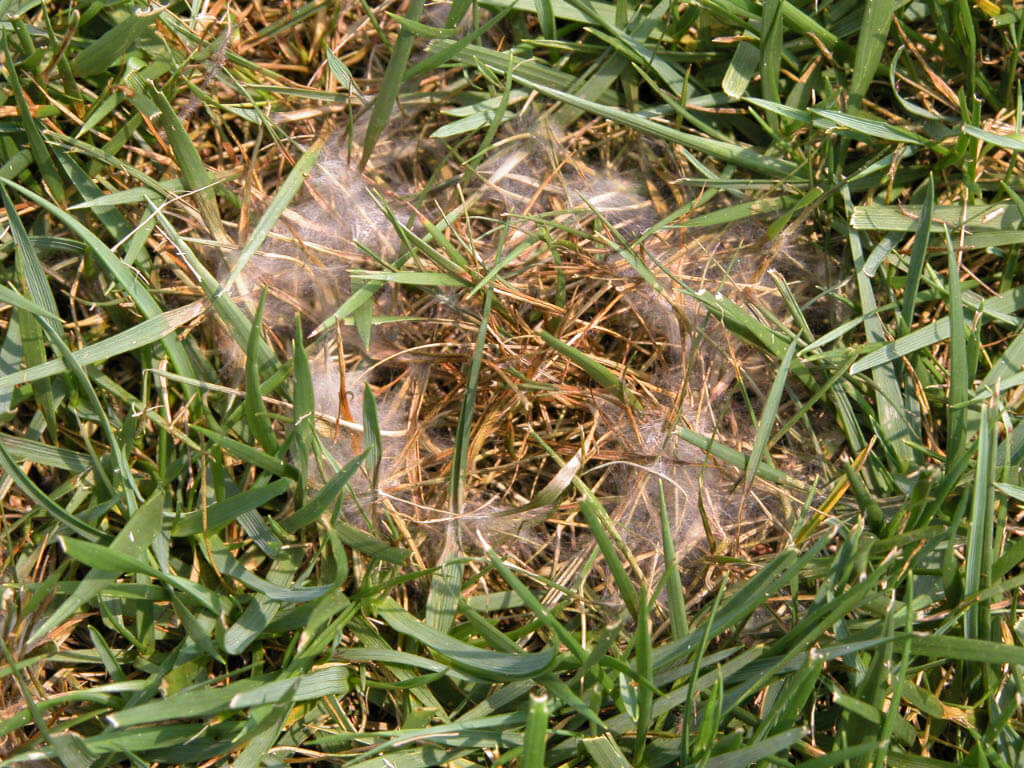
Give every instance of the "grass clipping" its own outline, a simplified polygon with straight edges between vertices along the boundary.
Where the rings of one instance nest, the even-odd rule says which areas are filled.
[[[476,167],[427,186],[423,180],[432,157],[429,144],[399,153],[379,152],[364,172],[357,170],[341,137],[328,144],[308,181],[304,199],[284,214],[264,248],[248,262],[233,290],[251,310],[265,290],[264,330],[286,355],[291,346],[296,312],[315,333],[308,338],[321,448],[308,470],[321,481],[365,449],[363,390],[371,386],[381,435],[379,465],[352,479],[343,512],[349,522],[401,540],[425,563],[487,540],[534,562],[546,558],[563,577],[577,574],[594,544],[567,490],[573,484],[597,495],[614,523],[613,533],[639,580],[654,588],[664,571],[664,552],[674,550],[680,560],[764,540],[779,532],[780,489],[743,482],[743,475],[679,436],[680,427],[741,450],[748,446],[757,407],[773,377],[760,352],[741,342],[709,313],[704,293],[744,306],[761,322],[782,313],[769,267],[794,271],[808,260],[777,243],[766,245],[756,225],[694,234],[661,215],[656,184],[642,185],[619,167],[577,160],[556,131],[540,123],[496,141]],[[487,291],[498,297],[484,334],[461,475],[452,480],[460,449],[456,442]],[[344,311],[367,285],[374,288],[372,303]],[[225,342],[224,357],[238,365],[240,350]],[[402,145],[401,137],[391,136],[382,145]],[[790,456],[797,478],[801,463]]]

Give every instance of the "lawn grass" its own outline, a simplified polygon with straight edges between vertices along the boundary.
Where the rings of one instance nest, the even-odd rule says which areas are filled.
[[[1022,90],[1024,8],[1012,3],[717,1],[693,4],[544,0],[387,4],[333,2],[173,3],[1,0],[0,202],[3,206],[0,368],[0,653],[0,763],[65,765],[654,766],[1018,766],[1024,759],[1024,621],[1020,620],[1024,429]],[[640,424],[674,397],[653,375],[663,354],[643,311],[666,296],[705,323],[694,338],[724,351],[736,380],[722,400],[742,427],[710,432],[666,418],[662,445],[721,474],[727,498],[741,498],[747,526],[714,528],[713,498],[700,511],[711,535],[696,548],[674,534],[677,474],[636,486],[653,534],[626,523],[610,491],[638,460],[606,422]],[[344,143],[361,176],[388,226],[342,302],[281,330],[273,293],[240,302],[232,291],[281,242],[306,180]],[[495,171],[518,135],[591,168],[640,180],[649,220],[642,233],[591,197],[515,207]],[[392,377],[359,387],[355,437],[316,415],[320,341],[334,335],[390,354]],[[746,285],[702,283],[681,271],[698,247],[721,261],[745,231],[758,233],[734,254],[780,268]],[[400,440],[419,445],[399,495],[431,508],[406,516],[377,487]],[[411,436],[391,407],[403,386],[424,394],[431,430]],[[656,238],[689,248],[682,263],[650,256]],[[713,368],[693,365],[692,391],[713,388]],[[787,258],[804,259],[809,277],[787,283]]]

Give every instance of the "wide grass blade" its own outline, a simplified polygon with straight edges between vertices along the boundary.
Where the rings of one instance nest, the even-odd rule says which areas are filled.
[[[406,68],[415,38],[414,32],[407,28],[403,28],[400,33],[392,51],[385,73],[374,101],[363,142],[363,149],[359,166],[364,167],[368,161],[382,132],[390,120],[398,96],[399,90],[406,77]],[[411,0],[405,11],[404,18],[416,22],[422,16],[425,0]]]
[[[519,763],[525,768],[543,768],[548,728],[548,717],[549,699],[545,691],[531,693],[524,738],[523,752]]]
[[[476,389],[488,331],[493,295],[492,291],[486,291],[473,355],[469,366],[465,393],[456,432],[450,486],[449,501],[451,514],[457,517],[462,514],[465,503],[465,494],[469,478],[469,446],[476,394]]]
[[[418,641],[426,647],[450,660],[456,667],[482,680],[505,681],[536,677],[551,664],[554,658],[554,648],[548,648],[541,652],[512,654],[492,651],[470,645],[438,631],[415,619],[391,600],[385,600],[377,607],[378,615],[396,631]]]

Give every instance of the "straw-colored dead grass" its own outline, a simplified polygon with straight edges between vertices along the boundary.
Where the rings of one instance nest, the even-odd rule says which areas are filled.
[[[678,191],[655,176],[644,186],[630,169],[653,150],[617,154],[615,167],[584,160],[571,147],[589,145],[578,136],[567,139],[542,120],[500,137],[475,169],[453,165],[436,173],[432,187],[420,171],[436,159],[435,147],[400,132],[386,135],[366,170],[356,170],[343,132],[327,146],[307,183],[305,197],[284,215],[266,245],[245,267],[233,293],[251,309],[265,288],[265,329],[286,355],[299,312],[307,329],[328,322],[357,287],[392,270],[396,274],[374,297],[373,315],[390,321],[374,325],[369,338],[337,320],[309,340],[324,454],[317,470],[327,477],[331,459],[342,465],[363,451],[362,389],[372,386],[381,423],[383,456],[375,479],[365,471],[353,482],[348,521],[399,537],[426,565],[457,548],[475,552],[481,539],[500,544],[535,566],[546,561],[567,587],[578,581],[582,555],[592,547],[566,491],[572,478],[545,451],[538,436],[566,462],[576,457],[579,476],[598,493],[615,523],[636,578],[654,588],[664,571],[662,503],[680,560],[740,548],[785,535],[785,493],[762,482],[743,484],[741,475],[676,435],[679,425],[738,448],[748,447],[759,404],[774,376],[763,360],[712,317],[693,292],[714,291],[769,318],[785,314],[766,270],[777,265],[789,271],[805,257],[766,242],[755,224],[695,234],[664,217]],[[449,495],[453,441],[481,316],[483,284],[501,299],[488,321],[470,440],[468,484],[456,509]],[[546,333],[609,370],[622,385],[617,389],[602,386],[543,337]],[[448,220],[448,243],[427,245],[429,223]],[[532,503],[545,486],[566,499],[559,505]],[[224,358],[237,359],[237,348],[228,342]],[[409,259],[392,268],[401,252]],[[809,285],[813,269],[800,276]]]

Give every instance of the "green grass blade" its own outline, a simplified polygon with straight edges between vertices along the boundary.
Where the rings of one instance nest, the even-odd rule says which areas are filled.
[[[587,354],[562,341],[546,331],[541,330],[538,334],[546,343],[582,369],[601,386],[609,389],[618,394],[625,403],[638,410],[642,408],[641,403],[636,397],[614,373],[599,361]]]
[[[783,37],[785,24],[781,0],[766,0],[762,14],[761,44],[759,50],[759,63],[761,95],[764,100],[777,104],[780,100],[779,80],[783,55]]]
[[[892,0],[867,0],[865,4],[860,28],[857,40],[853,71],[849,87],[849,106],[852,111],[857,111],[875,76],[879,63],[882,59],[890,25],[893,19],[894,4]]]
[[[71,70],[77,77],[86,78],[98,75],[118,63],[124,55],[155,22],[163,9],[153,10],[134,10],[124,19],[107,30],[100,37],[93,40],[71,60]]]
[[[946,452],[951,459],[957,457],[967,446],[966,420],[962,410],[968,399],[969,378],[967,354],[967,332],[963,309],[962,295],[960,281],[960,266],[956,251],[948,231],[946,235],[950,324],[949,336],[950,342],[949,398],[947,407],[948,433]]]
[[[469,447],[472,419],[476,398],[476,390],[489,324],[491,307],[493,302],[493,292],[488,290],[485,294],[483,307],[473,355],[471,359],[467,376],[466,389],[456,431],[449,493],[450,513],[456,517],[462,514],[465,503],[465,494],[470,470],[469,457]]]
[[[153,318],[161,313],[159,306],[133,272],[86,226],[69,213],[28,189],[14,182],[0,177],[0,183],[16,190],[23,196],[35,203],[66,225],[96,255],[104,269],[117,284],[121,286],[147,319]],[[181,375],[194,376],[191,363],[182,343],[172,336],[166,336],[161,339],[175,368]]]
[[[265,453],[276,456],[280,447],[264,402],[260,385],[258,352],[262,327],[262,316],[266,298],[266,290],[262,295],[253,320],[246,350],[245,375],[246,387],[244,401],[244,409],[246,420],[252,433],[256,438]]]
[[[964,569],[964,594],[968,599],[990,585],[993,566],[997,558],[993,539],[995,532],[994,506],[995,446],[994,426],[987,407],[982,406],[976,435],[977,453],[970,511],[966,523],[968,527],[968,536]],[[964,635],[968,638],[989,639],[990,619],[988,601],[973,602],[968,606],[964,624]],[[963,418],[960,413],[954,418]]]
[[[259,250],[285,210],[289,207],[305,180],[313,169],[326,142],[326,136],[321,136],[316,139],[297,161],[267,207],[231,265],[231,270],[223,285],[223,290],[230,290],[234,285],[251,259]]]
[[[163,493],[157,493],[140,506],[138,510],[112,540],[109,545],[110,550],[135,558],[141,557],[159,530],[165,502]],[[30,642],[34,642],[45,636],[52,630],[69,618],[84,605],[96,597],[105,586],[113,582],[118,573],[114,571],[106,571],[93,568],[78,584],[74,591],[35,629],[30,638]]]
[[[637,678],[643,680],[653,680],[653,667],[652,656],[653,650],[647,596],[642,596],[641,609],[637,618],[637,629],[634,639],[634,652]],[[642,764],[647,744],[648,733],[652,723],[652,710],[654,691],[649,686],[641,685],[636,688],[636,733],[633,744],[633,764]]]
[[[254,510],[286,492],[293,484],[292,479],[280,478],[269,483],[251,488],[212,505],[207,510],[198,510],[187,514],[179,519],[172,528],[172,536],[187,536],[206,532],[216,533],[246,512]]]
[[[44,139],[36,118],[32,115],[22,87],[20,76],[14,66],[14,59],[5,46],[5,58],[6,62],[5,73],[10,90],[14,97],[22,128],[26,133],[31,154],[40,175],[40,179],[54,201],[62,205],[67,202],[67,193],[56,165]]]
[[[750,83],[757,71],[762,54],[759,48],[743,40],[736,48],[722,81],[722,91],[733,99],[740,99],[745,95]]]
[[[796,354],[798,343],[795,339],[786,351],[776,370],[775,378],[764,403],[745,472],[743,496],[748,494],[757,475],[757,469],[762,463],[775,423],[784,392],[789,371]]]
[[[908,266],[907,280],[902,303],[903,332],[909,331],[913,320],[917,295],[930,239],[930,229],[934,205],[935,185],[934,176],[929,175],[927,186],[921,212],[920,224],[915,234],[915,239]]]
[[[602,766],[602,768],[630,768],[631,764],[619,746],[609,733],[598,736],[585,738],[580,741],[593,761],[593,765]]]
[[[663,480],[659,479],[659,498],[661,533],[661,538],[666,566],[665,591],[666,591],[673,640],[680,640],[689,633],[689,628],[682,583],[677,560],[674,537],[668,512]]]
[[[385,599],[377,608],[378,615],[396,631],[412,638],[447,658],[457,667],[483,680],[500,681],[534,678],[541,674],[554,660],[554,649],[548,648],[541,652],[513,654],[496,652],[470,645],[433,629],[415,619],[390,599]]]
[[[361,168],[365,166],[371,155],[381,134],[391,118],[392,111],[396,103],[400,87],[406,76],[406,68],[415,38],[414,34],[409,28],[403,28],[399,33],[373,105],[367,126],[360,163]],[[418,21],[423,12],[424,0],[411,0],[406,9],[404,17],[412,21]]]
[[[545,749],[548,733],[548,694],[544,691],[531,693],[524,738],[523,752],[519,764],[525,768],[544,768]]]
[[[131,328],[71,353],[73,364],[83,368],[105,361],[115,356],[136,350],[165,339],[179,328],[202,314],[204,307],[199,301],[155,316]],[[0,377],[0,392],[7,392],[19,386],[64,373],[69,371],[68,360],[57,359]]]
[[[345,488],[349,481],[359,469],[365,458],[365,452],[346,463],[341,470],[328,480],[320,491],[305,505],[281,521],[282,526],[288,533],[293,533],[305,526],[314,523],[325,512],[340,501]]]
[[[27,296],[43,311],[37,315],[27,306],[17,307],[16,319],[26,368],[30,369],[46,363],[45,338],[41,325],[46,323],[49,335],[62,334],[57,306],[43,269],[31,241],[11,200],[5,189],[0,188],[16,248],[15,267],[20,282],[26,289]],[[51,439],[57,440],[57,425],[54,393],[49,381],[42,378],[34,388],[34,395],[46,422]]]
[[[679,131],[640,115],[577,97],[567,92],[538,83],[521,74],[519,70],[514,70],[511,77],[525,86],[532,88],[549,97],[591,114],[606,118],[615,123],[635,129],[646,134],[689,149],[696,150],[770,178],[787,178],[796,171],[797,166],[789,161],[765,156],[751,148]]]

